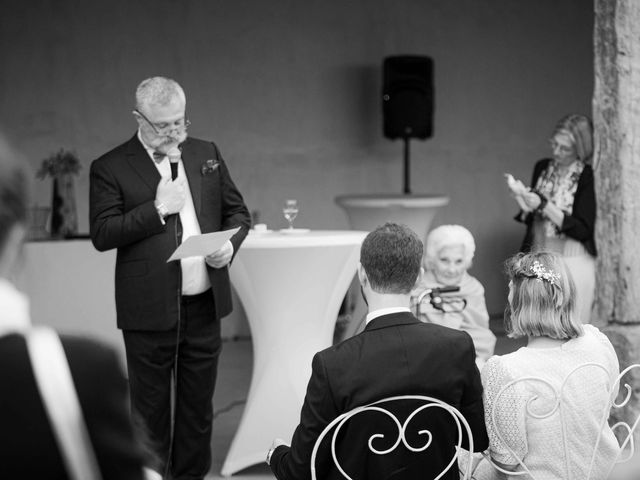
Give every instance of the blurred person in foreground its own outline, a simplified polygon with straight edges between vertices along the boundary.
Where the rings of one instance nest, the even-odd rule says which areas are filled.
[[[536,252],[528,254],[519,254],[507,261],[506,270],[509,281],[508,308],[505,314],[505,327],[510,338],[527,337],[527,345],[514,352],[489,359],[481,373],[484,390],[485,418],[490,441],[489,454],[497,465],[509,471],[521,471],[520,459],[536,478],[583,478],[604,479],[618,450],[618,443],[610,427],[605,423],[591,476],[587,474],[604,413],[608,413],[610,388],[619,373],[618,359],[608,338],[593,325],[583,325],[575,315],[575,289],[570,271],[558,253]],[[473,475],[477,479],[523,478],[516,475],[503,475],[483,460]],[[569,473],[565,467],[565,451],[568,455]],[[562,444],[565,436],[568,444]]]
[[[427,236],[424,262],[425,274],[411,294],[412,310],[421,321],[440,324],[447,327],[466,331],[473,338],[476,354],[476,362],[480,370],[487,359],[493,355],[496,339],[489,327],[489,316],[486,305],[483,286],[477,279],[469,274],[468,270],[471,266],[475,251],[475,241],[470,231],[461,225],[442,225],[432,230]],[[438,296],[439,302],[431,302],[431,294],[423,295],[426,291],[446,287],[458,287],[459,290],[449,293],[443,293]]]
[[[596,204],[592,163],[593,155],[593,128],[591,120],[584,115],[570,114],[558,120],[550,140],[551,158],[545,158],[535,163],[530,189],[508,175],[508,184],[512,195],[521,209],[514,219],[526,224],[526,232],[521,251],[526,252],[541,250],[556,252],[562,256],[573,277],[576,288],[576,316],[583,323],[589,323],[594,295],[596,246],[594,238],[594,229],[596,213]]]
[[[28,298],[14,287],[12,279],[19,271],[23,242],[27,228],[28,190],[28,173],[0,136],[0,383],[2,390],[0,397],[0,479],[65,479],[69,477],[38,388],[29,356],[24,334],[29,331],[31,323]],[[61,339],[100,472],[104,480],[137,480],[143,478],[143,453],[132,431],[127,404],[127,384],[116,353],[112,348],[94,340],[64,335]]]
[[[137,86],[133,115],[138,127],[132,138],[94,161],[90,171],[90,232],[94,246],[100,251],[117,248],[115,280],[117,325],[123,332],[133,413],[141,418],[163,462],[162,474],[173,479],[203,479],[211,467],[212,403],[222,342],[220,320],[232,311],[228,267],[250,228],[250,214],[215,143],[187,136],[186,99],[183,89],[175,80],[152,76]],[[239,231],[218,250],[205,257],[197,256],[167,263],[174,250],[190,236],[235,228],[240,227]]]
[[[279,480],[310,479],[310,460],[314,444],[324,428],[339,415],[352,409],[388,397],[402,395],[423,395],[437,398],[457,408],[470,424],[476,452],[488,447],[483,415],[482,390],[472,338],[465,332],[421,322],[410,311],[410,293],[422,274],[423,245],[417,235],[405,226],[388,223],[367,234],[361,248],[358,276],[369,310],[364,331],[315,355],[312,362],[312,371],[302,409],[300,423],[293,435],[291,446],[285,445],[283,440],[275,439],[266,459]],[[358,456],[367,449],[367,440],[359,437],[348,445],[349,454],[345,460],[345,469],[358,478],[386,478],[393,473],[393,479],[429,478],[442,471],[455,453],[453,424],[438,424],[433,430],[433,442],[429,450],[414,456],[401,448],[384,457],[375,455],[364,461]],[[323,455],[318,468],[318,478],[344,478],[329,467],[327,455]],[[454,466],[441,478],[458,479],[458,470]],[[388,432],[389,437],[397,438],[397,427]]]

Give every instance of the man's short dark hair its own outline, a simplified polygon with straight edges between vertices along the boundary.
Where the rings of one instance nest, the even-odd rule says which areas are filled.
[[[20,223],[25,224],[27,220],[28,198],[28,181],[26,170],[17,158],[3,138],[0,135],[0,250],[4,247],[7,237],[11,228],[16,224]]]
[[[414,286],[419,275],[423,253],[423,243],[414,232],[406,226],[393,223],[387,223],[377,228],[368,234],[361,247],[360,261],[366,273],[373,290],[378,293],[401,294],[408,294]]]

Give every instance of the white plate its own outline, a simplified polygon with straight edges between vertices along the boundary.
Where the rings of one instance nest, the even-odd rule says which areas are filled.
[[[249,234],[253,234],[257,235],[271,233],[274,231],[270,229],[263,230],[259,230],[251,229],[249,230]]]
[[[294,228],[292,229],[286,228],[282,229],[278,231],[283,234],[301,234],[310,232],[311,230],[307,228]]]

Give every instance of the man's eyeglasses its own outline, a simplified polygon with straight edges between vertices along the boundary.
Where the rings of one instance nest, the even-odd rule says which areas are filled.
[[[184,132],[188,128],[191,123],[186,117],[179,119],[174,122],[168,122],[155,123],[150,121],[142,112],[135,108],[133,112],[140,116],[149,125],[157,135],[167,135],[173,131]]]

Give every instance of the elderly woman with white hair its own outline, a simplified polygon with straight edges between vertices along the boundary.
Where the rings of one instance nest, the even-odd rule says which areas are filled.
[[[412,309],[421,321],[438,324],[468,332],[472,338],[476,349],[476,363],[480,369],[484,363],[493,354],[496,338],[489,328],[489,319],[484,294],[484,288],[479,281],[468,273],[475,253],[475,244],[473,236],[465,227],[458,225],[442,225],[431,231],[427,237],[424,262],[425,274],[422,280],[412,292]],[[444,287],[459,287],[458,291],[440,294],[436,299],[441,301],[430,301],[430,296],[424,292]]]

